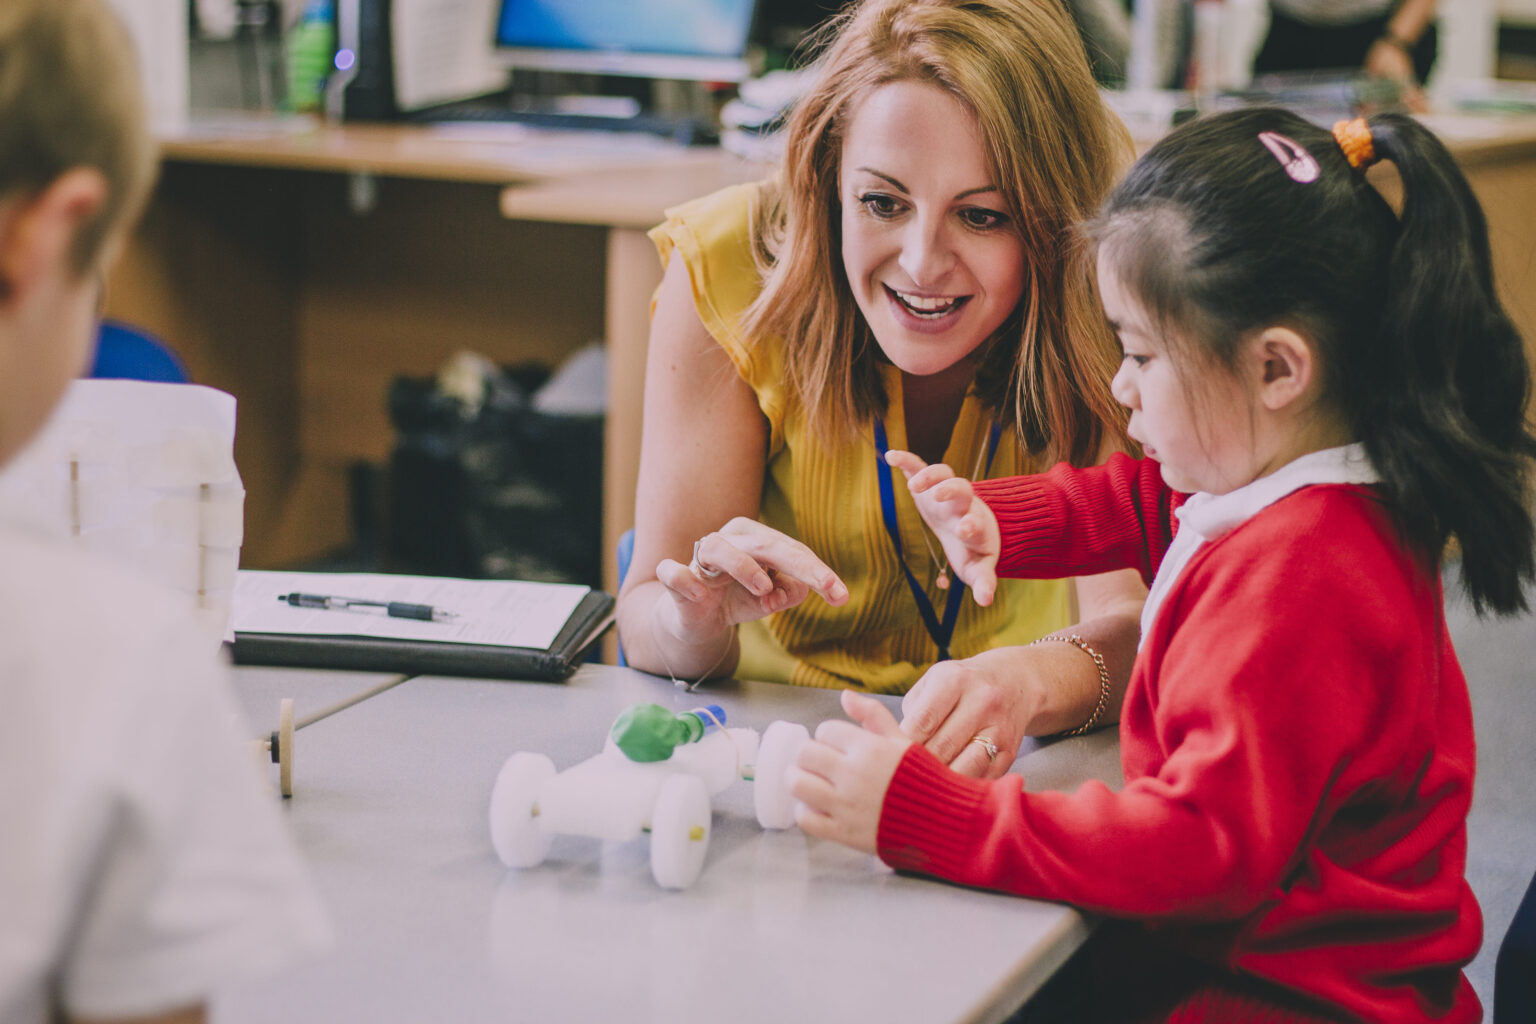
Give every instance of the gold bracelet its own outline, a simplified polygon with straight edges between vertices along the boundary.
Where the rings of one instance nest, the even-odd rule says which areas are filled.
[[[1064,737],[1071,737],[1081,735],[1097,727],[1108,707],[1111,690],[1111,682],[1104,658],[1092,647],[1077,634],[1063,635],[1050,635],[1039,638],[1030,644],[1034,645],[1049,641],[1057,641],[1071,644],[1089,655],[1092,659],[1098,672],[1100,687],[1098,699],[1090,715],[1080,726],[1058,734]]]

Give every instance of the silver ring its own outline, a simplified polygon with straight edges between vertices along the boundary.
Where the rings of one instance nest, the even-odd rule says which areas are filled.
[[[976,743],[982,746],[987,755],[989,762],[994,761],[999,752],[999,748],[993,740],[982,734],[977,734],[971,738],[970,743]]]
[[[689,568],[694,574],[702,579],[713,579],[721,575],[723,570],[719,568],[706,566],[700,559],[699,550],[702,543],[702,537],[694,542],[692,558]]]

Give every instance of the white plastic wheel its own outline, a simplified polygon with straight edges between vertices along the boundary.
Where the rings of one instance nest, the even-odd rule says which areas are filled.
[[[795,801],[789,790],[788,770],[795,762],[800,750],[810,739],[809,731],[804,725],[783,721],[775,721],[764,731],[759,747],[753,782],[754,803],[759,824],[766,829],[787,829],[794,824]]]
[[[677,774],[668,778],[658,795],[651,821],[651,870],[657,884],[667,889],[684,889],[692,885],[701,872],[708,845],[711,823],[711,808],[708,792],[703,780],[693,775]]]
[[[552,837],[539,826],[537,802],[540,788],[557,773],[549,756],[527,752],[517,752],[507,760],[498,775],[490,801],[490,828],[493,845],[500,859],[506,867],[527,868],[540,864],[546,856]]]

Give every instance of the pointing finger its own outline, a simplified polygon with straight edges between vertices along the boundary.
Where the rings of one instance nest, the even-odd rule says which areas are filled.
[[[909,451],[893,449],[887,452],[885,457],[887,464],[900,470],[909,478],[926,467],[927,463],[915,454]]]

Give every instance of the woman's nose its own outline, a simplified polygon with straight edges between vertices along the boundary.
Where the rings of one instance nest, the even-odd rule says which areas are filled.
[[[1134,402],[1136,391],[1130,369],[1132,364],[1128,358],[1122,360],[1111,382],[1111,392],[1114,399],[1125,407],[1135,409]]]
[[[938,286],[954,266],[955,260],[952,246],[942,225],[918,216],[908,226],[902,242],[902,251],[898,263],[916,286]]]

